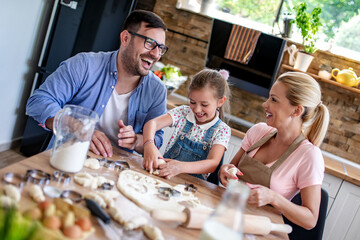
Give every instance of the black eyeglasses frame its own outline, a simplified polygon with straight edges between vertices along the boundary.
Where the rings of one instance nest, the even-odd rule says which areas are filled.
[[[132,35],[137,36],[144,39],[144,47],[148,50],[153,50],[157,47],[159,47],[160,51],[160,55],[162,56],[168,51],[168,47],[166,45],[162,44],[160,44],[155,40],[146,36],[130,31],[127,31]],[[156,44],[152,49],[147,47],[146,46],[146,42],[147,44],[148,40],[150,40],[154,43]]]

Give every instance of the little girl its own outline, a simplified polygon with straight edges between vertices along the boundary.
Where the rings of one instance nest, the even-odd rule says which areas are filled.
[[[168,179],[181,173],[188,173],[202,179],[218,184],[218,179],[217,172],[221,165],[224,153],[227,148],[231,133],[230,127],[221,120],[224,116],[224,108],[228,113],[229,105],[226,100],[229,96],[230,92],[227,80],[229,73],[225,70],[218,71],[209,69],[204,69],[198,73],[193,77],[189,87],[189,98],[190,102],[189,106],[184,105],[171,110],[166,114],[158,117],[149,121],[145,124],[143,132],[144,146],[144,159],[143,164],[144,168],[152,172],[153,169],[159,169],[159,175]],[[174,127],[174,131],[166,147],[164,156],[161,155],[154,142],[154,134],[158,130],[169,126]],[[165,159],[165,164],[159,165],[159,159]],[[209,174],[214,172],[209,179],[208,178]]]

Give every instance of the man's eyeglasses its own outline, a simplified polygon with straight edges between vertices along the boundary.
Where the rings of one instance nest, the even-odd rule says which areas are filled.
[[[160,51],[160,55],[164,55],[167,52],[168,48],[168,47],[163,44],[159,44],[154,40],[152,39],[137,33],[131,31],[127,31],[131,34],[140,37],[144,39],[144,47],[148,50],[152,50],[158,47]]]

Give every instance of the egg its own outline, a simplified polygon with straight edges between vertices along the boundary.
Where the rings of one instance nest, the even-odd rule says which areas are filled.
[[[60,229],[61,225],[61,219],[57,216],[54,215],[52,216],[45,217],[44,221],[43,219],[43,224],[46,228],[53,229],[53,230]]]
[[[38,207],[43,213],[47,208],[48,207],[52,204],[52,201],[47,199],[46,200],[39,203],[38,202]]]
[[[67,237],[73,239],[78,239],[82,237],[82,232],[81,228],[77,225],[71,225],[73,226],[68,226],[63,229],[63,234]]]
[[[24,217],[30,220],[37,220],[41,219],[42,215],[42,214],[41,210],[37,207],[35,207],[35,208],[27,210],[24,214]]]
[[[88,217],[84,217],[82,218],[78,218],[80,219],[76,220],[75,224],[79,226],[80,226],[80,228],[84,231],[88,231],[92,228],[92,224],[90,219]]]

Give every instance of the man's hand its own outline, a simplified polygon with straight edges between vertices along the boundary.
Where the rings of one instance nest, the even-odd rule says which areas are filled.
[[[134,131],[132,126],[130,125],[125,126],[122,120],[119,120],[118,125],[119,123],[119,130],[118,139],[119,137],[118,144],[119,146],[125,148],[132,150],[134,150],[136,146],[137,142],[137,136]]]
[[[110,141],[103,132],[96,130],[95,129],[93,136],[92,135],[92,140],[90,145],[90,149],[97,155],[101,155],[106,158],[107,157],[111,157],[113,154],[112,146]]]

